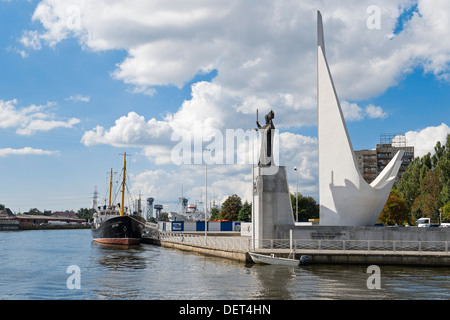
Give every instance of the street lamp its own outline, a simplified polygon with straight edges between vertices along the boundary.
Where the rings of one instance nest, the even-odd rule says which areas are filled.
[[[294,167],[294,171],[296,172],[296,222],[298,222],[298,172],[296,167]]]
[[[207,163],[205,160],[205,246],[207,243],[207,202],[208,204],[207,195]],[[210,151],[210,149],[206,148],[202,149],[205,151]]]

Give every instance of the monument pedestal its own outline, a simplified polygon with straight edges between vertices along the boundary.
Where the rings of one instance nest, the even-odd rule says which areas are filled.
[[[288,227],[292,228],[295,226],[287,179],[286,168],[283,166],[260,166],[253,168],[255,177],[254,186],[255,190],[254,209],[254,226],[255,248],[263,248],[263,240],[280,239],[284,237],[284,230]],[[277,227],[282,227],[279,233]]]

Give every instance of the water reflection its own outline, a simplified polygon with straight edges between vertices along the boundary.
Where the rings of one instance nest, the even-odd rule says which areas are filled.
[[[295,284],[296,280],[296,268],[292,267],[277,265],[269,265],[249,264],[245,266],[250,270],[253,277],[254,277],[253,286],[254,288],[250,298],[255,299],[275,299],[288,300],[293,299],[291,289]]]
[[[96,260],[102,265],[108,268],[113,270],[122,269],[147,269],[149,261],[142,255],[144,249],[139,245],[128,246],[110,245],[95,243],[95,245],[98,245],[98,255],[96,255]]]
[[[93,292],[97,299],[139,299],[141,295],[141,291],[146,288],[141,287],[142,283],[143,271],[152,269],[152,260],[145,256],[145,249],[139,245],[122,246],[116,245],[106,245],[93,242],[94,255],[95,259],[95,270],[99,267],[105,271],[97,273],[97,277],[94,281],[95,285]]]
[[[91,286],[93,295],[99,299],[233,299],[300,300],[323,299],[449,299],[449,279],[446,269],[381,266],[381,290],[371,290],[367,288],[367,280],[370,275],[367,271],[368,265],[311,265],[295,267],[251,264],[245,265],[235,261],[188,252],[148,245],[126,247],[120,246],[108,246],[93,244],[93,256],[95,260],[96,278]]]
[[[93,242],[90,230],[45,230],[47,231],[0,232],[2,272],[0,279],[0,299],[180,299],[187,300],[202,299],[235,300],[258,299],[282,299],[286,300],[319,299],[450,299],[450,282],[448,268],[409,267],[401,266],[381,266],[381,290],[371,290],[367,288],[367,265],[311,265],[292,268],[283,266],[245,265],[239,262],[161,247],[143,244],[129,247],[117,246],[106,246]],[[66,271],[69,265],[78,265],[81,271],[81,290],[69,290],[66,284],[69,275]]]
[[[366,273],[368,266],[348,265],[311,265],[303,269],[303,273],[301,278],[305,280],[307,285],[309,295],[305,299],[381,299],[385,299],[385,291],[381,290],[371,290],[367,288],[367,280],[370,275]],[[298,291],[298,288],[293,289]]]

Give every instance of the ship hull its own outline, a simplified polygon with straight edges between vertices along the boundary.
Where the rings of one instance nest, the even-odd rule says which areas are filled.
[[[109,244],[128,245],[139,244],[141,240],[145,221],[142,217],[125,215],[110,218],[100,224],[97,228],[93,225],[92,232],[93,240],[100,243]]]

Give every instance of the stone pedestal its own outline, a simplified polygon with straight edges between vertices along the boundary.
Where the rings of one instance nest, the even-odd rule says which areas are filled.
[[[282,239],[284,236],[283,232],[277,232],[277,227],[282,227],[283,231],[287,227],[294,228],[294,220],[287,179],[286,168],[283,166],[271,166],[267,167],[259,166],[254,168],[255,172],[255,193],[254,210],[255,228],[254,232],[255,240],[255,248],[263,248],[263,240],[278,239]]]

